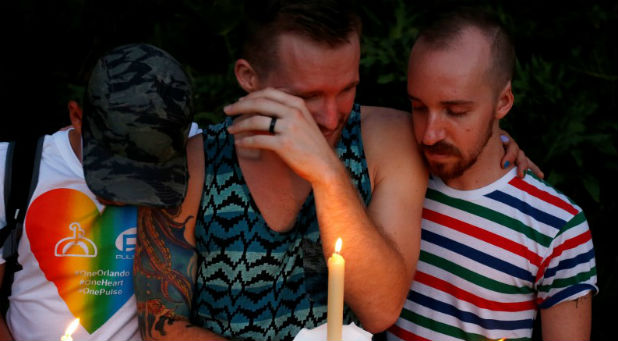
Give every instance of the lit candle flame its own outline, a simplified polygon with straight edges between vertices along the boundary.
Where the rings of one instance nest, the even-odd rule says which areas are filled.
[[[335,252],[338,253],[340,253],[342,246],[342,239],[340,238],[338,238],[336,242],[335,248]]]
[[[67,327],[64,334],[61,339],[63,341],[71,341],[72,339],[72,335],[75,331],[79,325],[80,318],[77,318],[71,322]]]
[[[502,338],[498,340],[496,341],[502,341],[506,340],[506,338]]]

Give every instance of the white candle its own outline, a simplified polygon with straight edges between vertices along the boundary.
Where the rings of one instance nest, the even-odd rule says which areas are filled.
[[[61,341],[73,341],[72,336],[72,335],[75,331],[79,325],[80,318],[77,318],[71,322],[67,327],[65,331],[65,334],[61,337]]]
[[[344,295],[344,283],[345,261],[343,257],[339,253],[341,250],[342,239],[338,237],[335,248],[335,251],[328,260],[328,299],[327,322],[327,341],[342,341],[342,336],[343,311]]]

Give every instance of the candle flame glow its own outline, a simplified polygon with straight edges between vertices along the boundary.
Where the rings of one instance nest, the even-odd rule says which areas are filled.
[[[71,336],[75,331],[79,325],[80,318],[77,318],[71,322],[68,326],[65,331],[65,335],[67,336]]]
[[[340,253],[342,246],[342,239],[340,238],[338,238],[336,242],[335,248],[335,252],[338,253]]]
[[[506,340],[506,338],[502,338],[498,340],[496,341],[502,341]]]

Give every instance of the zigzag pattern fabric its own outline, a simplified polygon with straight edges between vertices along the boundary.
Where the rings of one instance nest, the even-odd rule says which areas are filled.
[[[232,339],[255,340],[291,340],[303,328],[313,328],[326,322],[327,302],[327,268],[323,257],[313,195],[309,195],[302,207],[292,230],[285,233],[273,232],[266,224],[250,194],[237,161],[232,137],[226,130],[232,121],[228,119],[220,124],[209,126],[205,132],[206,170],[205,187],[196,228],[197,249],[199,254],[195,297],[193,305],[193,322],[219,335]],[[370,201],[371,187],[362,144],[360,125],[360,105],[355,105],[336,147],[337,154],[348,170],[353,182],[367,205]],[[344,321],[359,323],[347,305],[344,310]]]

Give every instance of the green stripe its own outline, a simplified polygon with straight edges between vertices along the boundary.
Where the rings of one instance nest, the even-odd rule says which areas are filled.
[[[458,276],[474,284],[493,291],[508,294],[528,294],[533,292],[533,288],[527,287],[519,287],[506,284],[484,276],[443,258],[429,253],[426,251],[421,250],[419,259],[422,261],[435,266]]]
[[[551,285],[545,285],[539,286],[538,291],[543,292],[548,292],[552,289],[569,287],[576,284],[585,282],[597,274],[595,266],[590,271],[578,273],[577,275],[567,278],[563,278],[554,280]]]
[[[581,211],[571,219],[559,232],[554,238],[558,237],[560,235],[566,231],[585,222],[586,218],[583,212],[584,211]]]
[[[468,333],[459,328],[440,322],[428,318],[415,313],[404,308],[400,316],[411,322],[423,327],[434,331],[443,334],[463,340],[474,341],[485,341],[489,340],[485,336],[473,333]],[[525,341],[531,338],[525,338],[507,339],[510,341]]]
[[[516,231],[525,235],[529,238],[546,247],[550,245],[552,238],[526,225],[515,219],[498,212],[476,204],[463,200],[451,197],[432,189],[427,190],[426,198],[432,199],[441,203],[467,212],[492,221]]]

